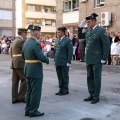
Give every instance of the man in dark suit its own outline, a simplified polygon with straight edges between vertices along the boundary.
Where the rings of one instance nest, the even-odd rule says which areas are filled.
[[[22,52],[22,57],[23,57],[25,61],[24,72],[26,78],[27,86],[26,99],[25,116],[33,117],[42,116],[44,115],[44,113],[40,113],[38,110],[40,102],[41,96],[42,87],[43,77],[43,69],[42,62],[49,64],[49,59],[45,56],[44,55],[42,51],[42,47],[40,45],[37,41],[40,37],[40,32],[41,28],[39,26],[29,25],[28,29],[30,29],[31,35],[30,39],[26,41],[23,47]]]
[[[85,59],[84,61],[85,57],[85,53],[86,41],[85,39],[81,39],[79,40],[80,52],[80,62],[85,62]]]
[[[111,51],[112,38],[110,35],[110,33],[111,32],[107,31],[109,42],[110,42],[110,46],[108,58],[108,65],[111,65],[111,53],[110,55]]]
[[[25,102],[26,86],[26,81],[24,75],[24,60],[22,59],[22,55],[21,53],[23,44],[24,44],[27,34],[27,29],[23,28],[19,28],[18,31],[18,38],[17,36],[13,43],[11,49],[12,64],[11,68],[13,72],[12,75],[12,102],[13,104],[19,102]],[[19,81],[21,82],[20,85],[20,90],[19,87]]]
[[[86,40],[86,52],[85,59],[87,71],[87,79],[88,89],[90,96],[87,98],[83,100],[85,101],[91,101],[91,104],[94,104],[98,102],[99,101],[99,97],[101,88],[101,80],[102,64],[106,62],[108,57],[110,45],[106,31],[104,28],[98,26],[96,18],[98,15],[94,13],[87,17],[86,16],[86,20],[82,21],[79,28],[78,29],[78,38],[80,39],[85,38]],[[88,29],[83,34],[82,31],[83,27],[86,25],[87,22]]]
[[[55,94],[57,95],[61,95],[59,96],[69,94],[69,86],[68,88],[69,82],[69,66],[71,65],[71,61],[73,53],[73,47],[72,42],[69,38],[65,37],[65,33],[67,29],[64,27],[59,27],[57,31],[57,33],[58,39],[56,40],[55,47],[55,56],[54,58],[56,69],[57,74],[59,83],[59,92]]]

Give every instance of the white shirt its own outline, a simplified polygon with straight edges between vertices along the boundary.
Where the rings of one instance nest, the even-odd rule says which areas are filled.
[[[60,42],[64,37],[66,36],[64,36],[60,38]]]
[[[52,38],[51,39],[50,37],[49,42],[52,42]]]
[[[47,44],[45,47],[45,48],[47,52],[51,51],[51,45]]]
[[[24,40],[22,36],[17,36],[19,37]]]
[[[97,26],[97,23],[92,29],[94,30]]]

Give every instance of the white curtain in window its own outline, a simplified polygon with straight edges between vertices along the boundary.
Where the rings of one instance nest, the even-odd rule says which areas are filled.
[[[11,20],[12,20],[12,11],[2,10],[0,10],[0,19]]]

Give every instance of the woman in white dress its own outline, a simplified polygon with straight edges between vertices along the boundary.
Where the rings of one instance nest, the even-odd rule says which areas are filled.
[[[114,57],[114,64],[117,65],[118,64],[118,60],[120,55],[120,32],[118,32],[119,41],[116,43],[115,51],[116,55]]]
[[[116,36],[114,32],[111,32],[112,41],[111,48],[111,62],[112,64],[116,64],[116,62],[114,60],[114,56],[117,56],[118,52],[117,51],[117,44],[119,40],[119,38],[120,37]]]

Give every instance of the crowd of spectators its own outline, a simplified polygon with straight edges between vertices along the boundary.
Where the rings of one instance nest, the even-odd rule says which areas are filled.
[[[111,32],[107,31],[111,47],[110,45],[110,52],[108,58],[107,64],[110,65],[116,65],[120,63],[120,33],[119,31],[116,35],[114,32]],[[73,44],[73,60],[80,60],[80,62],[84,62],[85,46],[85,40],[78,40],[76,35],[72,34],[69,35],[68,33],[67,38],[68,36],[71,40]],[[41,46],[43,51],[45,55],[51,58],[55,57],[54,56],[54,52],[55,40],[58,38],[54,37],[51,37],[47,36],[45,37],[41,37],[38,41]],[[9,51],[13,41],[14,41],[15,37],[9,36],[5,36],[5,35],[2,37],[0,37],[0,54],[9,54]]]
[[[5,36],[4,34],[4,36],[0,38],[0,53],[3,54],[9,54],[9,50],[11,45],[15,38],[16,37],[9,36]]]

